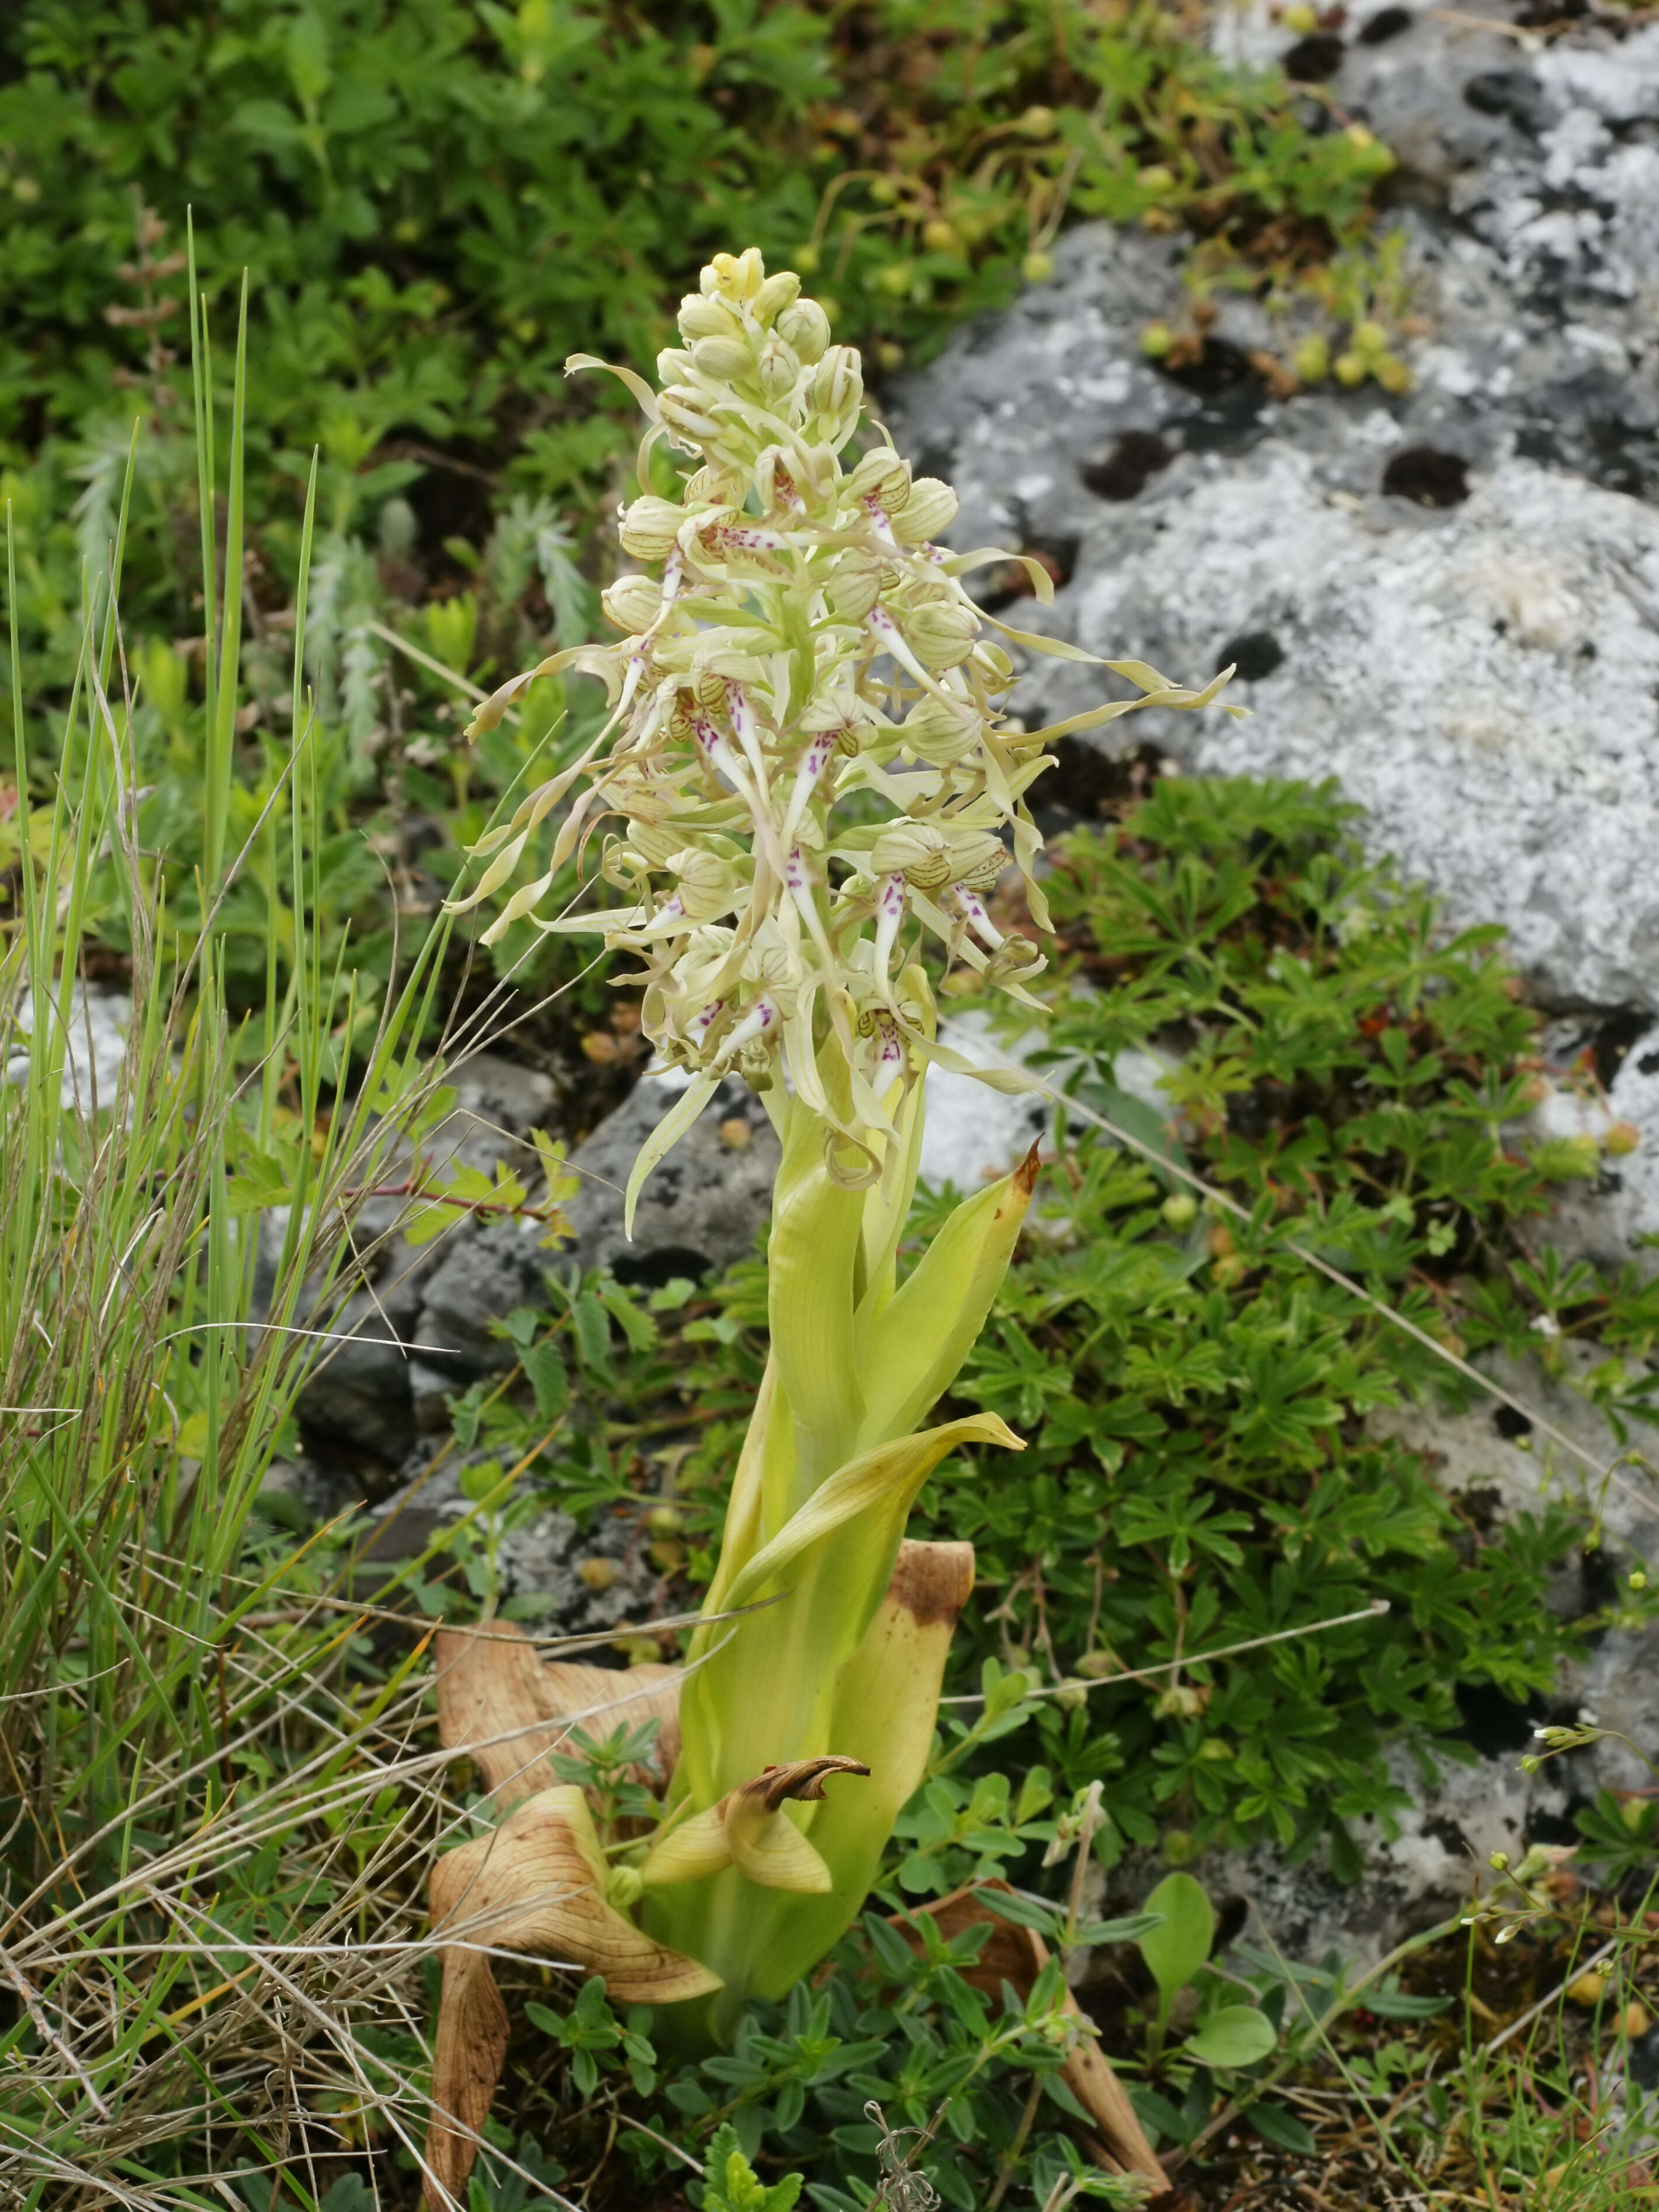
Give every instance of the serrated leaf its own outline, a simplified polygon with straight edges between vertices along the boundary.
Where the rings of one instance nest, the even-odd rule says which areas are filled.
[[[527,1348],[521,1356],[521,1364],[534,1392],[538,1415],[544,1420],[554,1420],[565,1411],[569,1397],[569,1382],[566,1367],[556,1344],[546,1338]]]

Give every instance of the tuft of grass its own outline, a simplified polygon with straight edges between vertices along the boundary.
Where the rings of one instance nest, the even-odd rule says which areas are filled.
[[[15,2203],[218,2203],[225,2174],[295,2157],[313,2179],[311,2088],[406,2112],[420,2075],[419,1961],[402,1906],[428,1850],[435,1770],[406,1754],[426,1692],[412,1637],[370,1663],[364,1616],[331,1588],[338,1559],[326,1540],[276,1547],[254,1510],[273,1449],[345,1288],[353,1220],[436,1081],[415,1055],[440,949],[435,937],[380,1003],[361,1006],[354,977],[318,943],[313,700],[304,680],[304,592],[296,615],[288,735],[258,817],[234,837],[246,380],[240,340],[233,390],[226,528],[214,532],[213,392],[204,325],[197,344],[214,738],[199,793],[201,862],[190,927],[167,903],[166,867],[138,836],[137,691],[118,611],[133,468],[102,568],[88,567],[67,710],[36,751],[17,623],[20,548],[7,514],[13,723],[20,750],[14,919],[0,941],[0,1008],[8,1079],[0,1091],[0,2193]],[[226,912],[256,865],[288,939],[257,1016],[239,1017],[229,993]],[[130,1010],[118,1069],[94,1056],[86,977],[96,898],[118,905],[130,950]],[[359,1080],[340,1088],[341,1039],[356,1038]]]

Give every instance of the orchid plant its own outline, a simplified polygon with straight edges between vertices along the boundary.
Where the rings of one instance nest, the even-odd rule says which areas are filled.
[[[488,1949],[538,1950],[602,1972],[615,1999],[663,2004],[683,2043],[722,2039],[747,1995],[780,1996],[826,1954],[862,1906],[898,1813],[925,1773],[951,1628],[972,1586],[971,1547],[906,1541],[907,1515],[943,1455],[967,1442],[1020,1447],[994,1414],[924,1425],[982,1327],[1012,1252],[1037,1171],[1032,1157],[959,1206],[901,1284],[896,1261],[918,1170],[924,1075],[930,1064],[1007,1089],[1030,1079],[975,1066],[939,1042],[926,952],[1026,1002],[1044,958],[1024,932],[994,920],[990,894],[1012,866],[1036,928],[1048,926],[1028,795],[1052,740],[1146,705],[1202,708],[1226,679],[1190,691],[1135,659],[1101,663],[1138,694],[1030,732],[1003,711],[1016,672],[1007,647],[1091,662],[1078,647],[994,623],[967,596],[964,575],[1022,556],[945,547],[957,495],[911,468],[866,417],[859,356],[832,343],[825,311],[753,251],[716,257],[678,313],[682,343],[659,356],[659,392],[621,368],[648,419],[622,549],[643,567],[604,594],[618,641],[556,653],[482,704],[469,734],[491,728],[538,677],[574,668],[604,680],[611,711],[589,747],[475,849],[488,862],[464,909],[509,883],[540,826],[568,799],[545,871],[513,892],[487,938],[526,918],[544,930],[592,932],[639,959],[644,1030],[684,1086],[636,1161],[626,1203],[729,1075],[759,1091],[783,1144],[769,1249],[769,1359],[735,1477],[718,1566],[684,1669],[546,1667],[505,1623],[440,1638],[440,1711],[447,1744],[471,1753],[507,1819],[436,1863],[433,1917],[447,1944],[428,2160],[434,2187],[460,2190],[506,2049]],[[549,1786],[550,1750],[586,1712],[653,1699],[660,1722],[653,1820],[601,1837],[580,1785]],[[603,833],[598,873],[620,900],[601,912],[543,914],[558,870]],[[676,500],[651,489],[652,452],[664,446],[696,463]],[[1034,592],[1050,596],[1047,572],[1025,560]]]

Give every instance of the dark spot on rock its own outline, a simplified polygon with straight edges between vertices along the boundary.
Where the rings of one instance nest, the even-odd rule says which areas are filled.
[[[1501,1404],[1495,1407],[1492,1416],[1493,1425],[1501,1437],[1510,1441],[1529,1436],[1534,1425],[1529,1417],[1510,1406]]]
[[[1156,432],[1132,429],[1120,434],[1103,459],[1086,464],[1079,472],[1084,487],[1103,500],[1125,501],[1136,498],[1152,476],[1166,467],[1175,457],[1173,448]]]
[[[1212,1955],[1219,1958],[1244,1934],[1250,1913],[1249,1901],[1246,1898],[1235,1894],[1223,1900],[1217,1907]]]
[[[1563,21],[1581,19],[1589,12],[1589,0],[1527,0],[1527,3],[1516,13],[1516,22],[1518,28],[1545,28]]]
[[[1264,680],[1281,665],[1285,657],[1283,647],[1272,632],[1255,631],[1230,639],[1222,648],[1215,665],[1217,673],[1231,665],[1235,667],[1237,680],[1248,684]]]
[[[1510,626],[1508,619],[1503,617],[1495,617],[1492,625],[1494,635],[1501,638],[1507,636]]]
[[[1598,1079],[1604,1087],[1612,1085],[1631,1049],[1655,1027],[1655,1018],[1650,1010],[1632,1007],[1616,1008],[1596,1026],[1592,1046],[1593,1062]],[[1639,1059],[1638,1066],[1644,1073],[1659,1073],[1659,1053]]]
[[[1457,1503],[1464,1517],[1484,1534],[1491,1532],[1498,1525],[1503,1508],[1503,1494],[1494,1485],[1474,1485],[1458,1497]]]
[[[1508,1697],[1492,1682],[1460,1681],[1454,1685],[1454,1696],[1462,1723],[1461,1734],[1474,1750],[1484,1757],[1496,1757],[1521,1749],[1531,1742],[1534,1723],[1529,1708]]]
[[[1468,1842],[1463,1832],[1455,1820],[1446,1815],[1430,1817],[1424,1823],[1425,1832],[1438,1844],[1450,1856],[1459,1858],[1468,1856]]]
[[[1623,1587],[1615,1559],[1610,1556],[1611,1547],[1585,1548],[1580,1554],[1580,1590],[1582,1608],[1585,1613],[1601,1612],[1613,1607],[1620,1600]],[[1606,1630],[1591,1633],[1589,1639],[1593,1648],[1605,1638]],[[1565,1717],[1571,1719],[1571,1711]]]
[[[1159,749],[1146,744],[1127,754],[1116,757],[1085,738],[1060,738],[1049,748],[1056,764],[1041,778],[1032,795],[1040,825],[1048,836],[1079,820],[1092,822],[1103,816],[1118,814],[1147,797],[1159,777],[1164,756]]]
[[[1383,492],[1428,507],[1448,508],[1466,500],[1469,494],[1467,461],[1460,456],[1431,447],[1407,447],[1395,453],[1387,462],[1381,482]]]
[[[669,1244],[649,1248],[636,1254],[623,1253],[611,1261],[611,1271],[618,1283],[629,1287],[658,1290],[678,1278],[696,1283],[714,1271],[713,1263],[706,1255],[689,1248]]]
[[[1598,648],[1594,640],[1588,640],[1582,641],[1577,650],[1577,658],[1581,660],[1594,661],[1598,656]]]
[[[1583,1840],[1572,1814],[1572,1807],[1559,1814],[1540,1808],[1531,1813],[1527,1821],[1525,1841],[1528,1845],[1575,1844]]]
[[[1188,352],[1175,352],[1159,364],[1171,380],[1187,390],[1205,396],[1224,392],[1260,380],[1244,350],[1227,339],[1206,333],[1198,346]]]
[[[1528,133],[1536,135],[1547,125],[1551,112],[1548,100],[1533,72],[1526,69],[1482,72],[1470,78],[1462,88],[1464,103],[1477,112],[1506,118]]]
[[[1413,27],[1413,12],[1406,7],[1395,5],[1382,8],[1367,20],[1356,33],[1357,42],[1366,46],[1379,46],[1403,33]]]
[[[1329,32],[1315,32],[1300,39],[1280,58],[1280,64],[1287,78],[1293,82],[1322,82],[1336,76],[1341,67],[1346,52],[1342,39]]]
[[[435,1510],[416,1505],[404,1506],[382,1518],[357,1548],[356,1564],[398,1561],[421,1556],[446,1526],[444,1516]]]
[[[1075,535],[1048,533],[1036,536],[1027,535],[1020,549],[1038,560],[1058,588],[1068,582],[1075,568],[1079,549],[1079,539]]]
[[[1638,1061],[1638,1073],[1648,1075],[1659,1074],[1659,1050],[1642,1055]]]
[[[1031,577],[1022,562],[1012,560],[997,563],[982,571],[972,595],[982,611],[994,614],[1018,600],[1035,596]],[[1080,544],[1077,536],[1049,533],[1036,536],[1027,533],[1019,541],[1019,551],[1037,561],[1056,587],[1067,583],[1074,569]]]

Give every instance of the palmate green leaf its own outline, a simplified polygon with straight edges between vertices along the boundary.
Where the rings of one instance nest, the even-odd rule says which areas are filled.
[[[227,1200],[231,1213],[238,1218],[255,1214],[289,1203],[292,1196],[292,1166],[267,1153],[249,1151],[240,1157],[236,1170],[227,1183]]]

